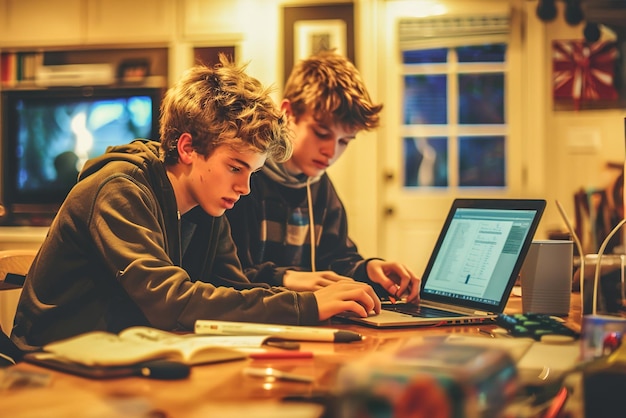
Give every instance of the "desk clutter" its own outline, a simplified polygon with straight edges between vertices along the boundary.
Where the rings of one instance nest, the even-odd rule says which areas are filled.
[[[449,343],[445,340],[422,340],[417,338],[409,341],[391,355],[373,355],[348,364],[340,370],[338,380],[338,409],[343,412],[342,418],[434,416],[449,417],[498,417],[509,403],[514,399],[519,389],[514,359],[504,350],[489,346],[469,343],[470,339],[459,342]]]
[[[257,360],[282,360],[311,359],[314,353],[300,350],[300,341],[311,341],[327,343],[346,343],[362,341],[362,336],[356,332],[325,327],[286,326],[282,325],[238,322],[197,320],[194,334],[179,334],[144,326],[129,327],[117,334],[100,331],[92,331],[47,344],[39,351],[24,354],[23,360],[36,365],[93,379],[105,379],[138,376],[160,379],[182,379],[189,376],[191,366],[248,359]],[[279,379],[290,376],[277,372],[272,376]]]
[[[334,328],[318,327],[309,335],[310,327],[277,327],[274,333],[290,331],[280,339],[262,334],[254,324],[245,323],[235,330],[222,327],[204,329],[202,333],[174,334],[145,327],[130,328],[118,334],[90,333],[46,346],[47,363],[28,360],[49,370],[21,364],[0,370],[0,390],[11,391],[10,396],[0,396],[0,409],[14,416],[35,388],[46,396],[29,402],[29,410],[47,412],[51,402],[65,402],[65,398],[57,398],[57,388],[70,388],[73,393],[89,396],[92,401],[108,405],[111,400],[104,395],[112,388],[122,387],[152,410],[166,411],[168,415],[189,418],[204,416],[258,416],[314,418],[387,418],[419,416],[454,418],[617,417],[611,410],[620,411],[618,394],[626,384],[626,345],[621,345],[621,334],[626,331],[626,318],[590,316],[583,318],[582,336],[557,318],[542,314],[503,314],[497,319],[503,323],[497,328],[495,323],[467,326],[402,329],[381,331],[353,326]],[[353,342],[333,342],[338,330],[361,335]],[[261,390],[269,401],[248,409],[257,399]],[[171,382],[137,381],[134,375]],[[176,404],[161,400],[176,392]],[[233,355],[230,362],[215,354],[225,352]],[[73,358],[72,367],[61,361],[51,362],[60,358]],[[66,377],[49,369],[89,378]],[[128,377],[107,383],[101,378]],[[139,383],[145,390],[133,392]],[[84,374],[86,369],[102,375]],[[104,414],[100,416],[127,417],[113,414]],[[584,352],[589,352],[589,361],[585,361]],[[567,337],[556,341],[547,337]],[[181,415],[178,405],[186,405]]]
[[[499,314],[496,320],[496,324],[508,331],[509,335],[516,337],[530,337],[537,341],[548,340],[552,340],[552,342],[568,342],[576,340],[580,337],[580,334],[563,323],[563,321],[559,318],[545,314],[528,313],[524,314]]]
[[[327,416],[346,418],[384,418],[418,416],[457,418],[490,418],[511,417],[524,418],[549,417],[545,413],[550,407],[563,409],[565,398],[571,395],[569,391],[561,391],[563,379],[577,365],[580,348],[578,341],[559,344],[548,344],[528,338],[488,338],[463,334],[452,334],[446,337],[416,337],[408,340],[392,353],[376,353],[346,364],[339,372],[336,391],[325,401],[332,411],[341,411]]]

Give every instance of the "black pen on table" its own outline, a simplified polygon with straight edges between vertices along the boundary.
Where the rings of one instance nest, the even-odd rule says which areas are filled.
[[[188,377],[190,374],[191,369],[189,365],[175,361],[163,360],[155,360],[143,362],[131,367],[135,375],[155,379],[162,379],[169,380],[180,379]]]

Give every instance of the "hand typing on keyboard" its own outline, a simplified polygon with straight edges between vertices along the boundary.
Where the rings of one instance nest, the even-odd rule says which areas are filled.
[[[389,300],[396,301],[403,298],[408,302],[418,304],[419,300],[420,281],[415,274],[404,265],[399,263],[380,260],[370,260],[367,264],[367,272],[368,276],[371,281],[380,285],[389,293]]]

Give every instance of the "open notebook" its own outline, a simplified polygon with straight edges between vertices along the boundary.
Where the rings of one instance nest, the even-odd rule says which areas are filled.
[[[448,214],[421,280],[420,292],[421,302],[419,307],[403,303],[383,303],[383,309],[380,314],[364,318],[348,315],[340,317],[363,324],[380,327],[456,324],[481,322],[493,318],[503,311],[531,243],[546,204],[545,200],[515,199],[455,199]]]

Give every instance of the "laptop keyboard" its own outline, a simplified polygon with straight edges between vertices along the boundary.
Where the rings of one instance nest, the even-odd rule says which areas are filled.
[[[383,305],[383,309],[390,311],[398,312],[416,317],[431,318],[465,316],[461,314],[423,306],[417,306],[413,304],[407,303],[397,303],[393,304],[387,304]]]

